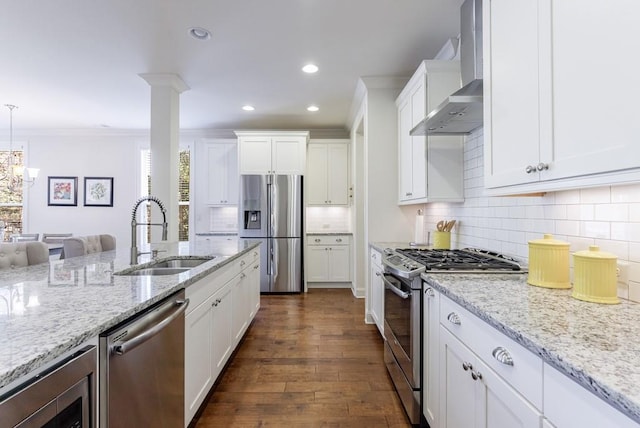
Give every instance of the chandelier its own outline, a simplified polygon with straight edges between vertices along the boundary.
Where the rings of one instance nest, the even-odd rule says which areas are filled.
[[[27,168],[25,167],[19,152],[13,152],[13,122],[12,118],[14,109],[19,108],[15,105],[9,104],[4,104],[10,111],[9,136],[9,152],[7,156],[6,167],[6,175],[1,178],[8,181],[7,188],[10,192],[14,192],[22,187],[24,183],[32,186],[37,178],[39,173],[39,168]]]

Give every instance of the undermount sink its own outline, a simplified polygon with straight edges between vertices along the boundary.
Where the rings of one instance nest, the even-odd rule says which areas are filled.
[[[152,264],[151,267],[158,268],[193,268],[213,259],[214,258],[191,258],[189,259],[172,259],[166,260]]]
[[[150,276],[173,275],[182,273],[187,271],[204,263],[214,259],[216,257],[204,257],[202,258],[171,258],[137,267],[133,267],[120,272],[115,273],[116,275],[129,276]]]
[[[170,275],[179,274],[190,270],[190,268],[179,268],[157,267],[151,267],[149,268],[140,269],[125,273],[119,273],[120,275],[129,276],[149,276]]]

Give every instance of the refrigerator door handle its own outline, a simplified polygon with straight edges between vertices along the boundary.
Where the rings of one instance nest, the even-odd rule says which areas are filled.
[[[273,254],[273,247],[272,240],[268,240],[267,245],[267,256],[266,271],[267,275],[271,276],[272,272]]]
[[[270,262],[271,264],[271,272],[270,272],[272,287],[274,283],[275,285],[278,275],[278,256],[277,239],[272,239]]]

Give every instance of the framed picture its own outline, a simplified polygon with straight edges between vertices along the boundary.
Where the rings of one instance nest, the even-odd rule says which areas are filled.
[[[84,206],[98,206],[113,207],[113,177],[84,177]]]
[[[50,286],[78,286],[78,275],[77,271],[69,268],[65,268],[64,260],[56,260],[50,262],[49,271],[49,280],[48,282]]]
[[[78,177],[50,177],[48,179],[48,206],[77,206],[77,185]]]

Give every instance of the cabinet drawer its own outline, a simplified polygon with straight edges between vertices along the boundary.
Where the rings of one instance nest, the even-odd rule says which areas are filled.
[[[259,257],[260,253],[258,248],[257,248],[250,250],[248,253],[241,257],[238,263],[239,268],[239,272],[244,270],[254,263],[255,261],[259,259]]]
[[[382,270],[382,256],[380,252],[372,248],[371,247],[370,259],[371,265],[375,266],[380,270]]]
[[[349,245],[350,241],[350,235],[308,235],[307,238],[307,245]]]
[[[449,299],[442,296],[440,310],[440,323],[455,336],[464,343],[485,363],[536,407],[542,409],[543,384],[542,359],[457,304]]]

